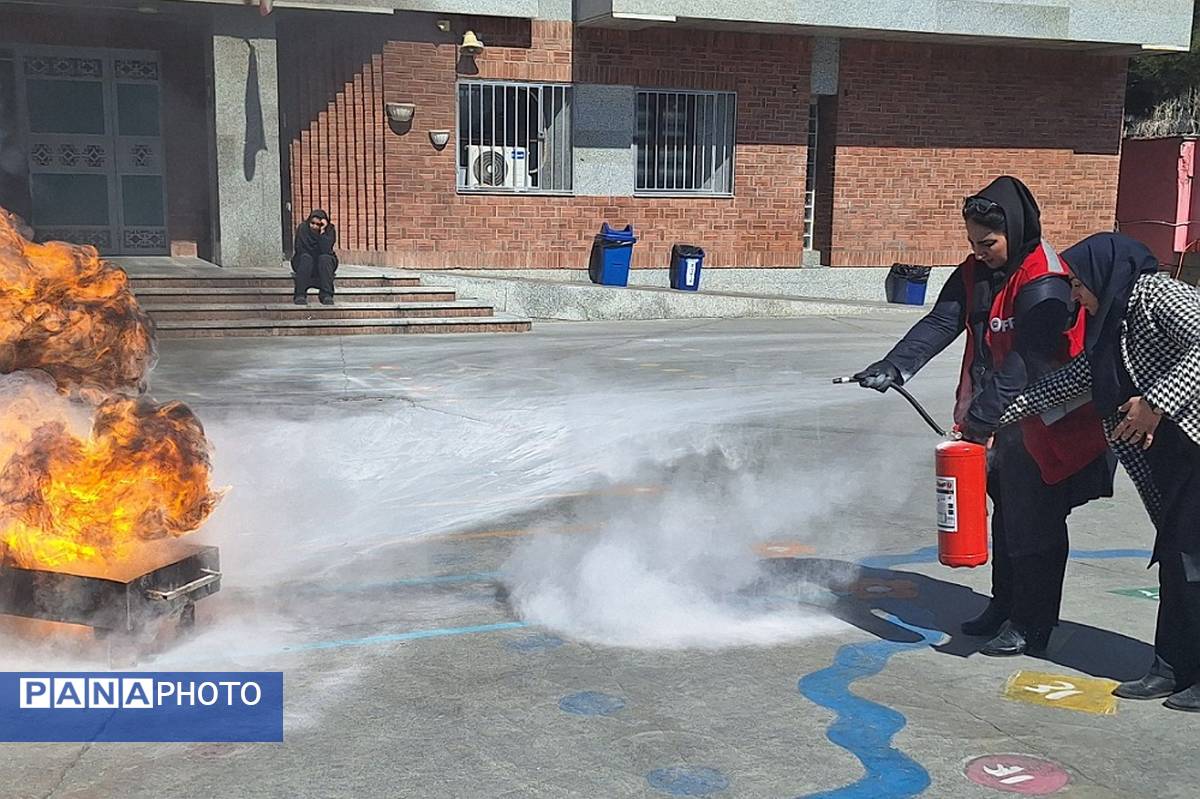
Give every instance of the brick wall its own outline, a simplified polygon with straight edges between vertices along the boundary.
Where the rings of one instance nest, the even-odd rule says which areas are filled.
[[[793,265],[799,262],[803,197],[808,75],[808,39],[724,34],[637,34],[580,30],[573,35],[569,22],[477,20],[474,28],[488,46],[476,62],[478,78],[632,85],[650,87],[733,90],[739,95],[734,199],[510,196],[455,194],[455,148],[433,151],[424,132],[429,128],[455,128],[455,48],[408,41],[389,41],[383,52],[385,100],[416,102],[418,120],[409,134],[386,138],[388,262],[403,265],[580,268],[586,265],[591,240],[603,220],[619,226],[632,222],[640,237],[634,256],[635,266],[665,266],[673,242],[689,242],[705,246],[712,265]]]
[[[430,16],[427,31],[383,20],[346,17],[322,23],[319,38],[311,17],[290,23],[280,31],[281,81],[294,225],[313,207],[326,207],[338,226],[347,260],[395,265],[556,268],[585,267],[592,237],[603,220],[615,225],[634,224],[639,236],[634,266],[665,266],[671,244],[680,241],[704,245],[713,265],[797,265],[801,247],[808,76],[808,39],[724,34],[638,34],[573,30],[569,22],[457,18],[454,30],[474,29],[488,47],[472,64],[460,60],[454,38],[436,35]],[[652,87],[738,91],[737,163],[734,199],[522,196],[457,194],[454,141],[440,153],[429,143],[428,130],[455,128],[456,82],[459,78],[619,84]],[[384,102],[415,102],[415,118],[407,132],[389,129],[381,114]],[[360,176],[373,176],[373,185],[364,188]]]
[[[294,224],[313,207],[327,208],[338,225],[347,258],[360,262],[423,267],[582,268],[600,222],[637,227],[634,267],[663,266],[674,241],[704,245],[710,266],[798,266],[801,260],[810,48],[806,37],[666,30],[632,32],[573,29],[568,22],[455,18],[451,36],[436,32],[433,17],[366,18],[362,15],[299,15],[280,29],[281,86]],[[1026,179],[1042,202],[1048,237],[1062,245],[1113,223],[1125,61],[1056,51],[844,41],[841,53],[841,95],[826,101],[822,137],[837,147],[820,165],[817,237],[833,265],[887,265],[893,262],[957,263],[965,250],[958,208],[962,197],[1005,171]],[[456,194],[455,83],[460,78],[613,84],[663,88],[730,90],[738,92],[735,198],[566,197]],[[407,132],[389,129],[381,109],[386,101],[416,103],[415,119]],[[460,60],[455,42],[471,27],[488,45],[474,63]],[[451,145],[437,152],[426,135],[430,129],[451,129]]]
[[[1026,181],[1042,206],[1045,236],[1062,249],[1096,230],[1111,229],[1114,221],[1126,60],[1044,50],[844,41],[842,46],[831,257],[832,265],[881,266],[897,262],[947,264],[959,262],[967,250],[960,215],[962,197],[978,190],[999,174],[1012,174]]]
[[[278,32],[279,85],[284,162],[284,189],[291,203],[292,225],[285,233],[290,249],[291,233],[312,209],[322,208],[330,214],[339,232],[339,247],[353,251],[383,250],[385,243],[385,171],[383,143],[387,133],[383,105],[382,33],[363,15],[282,16]]]

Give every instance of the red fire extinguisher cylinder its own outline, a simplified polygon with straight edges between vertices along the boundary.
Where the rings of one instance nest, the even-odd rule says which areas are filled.
[[[975,567],[985,564],[988,558],[987,505],[987,451],[982,445],[963,441],[949,441],[938,445],[936,452],[936,481],[939,560],[942,564],[953,567]]]

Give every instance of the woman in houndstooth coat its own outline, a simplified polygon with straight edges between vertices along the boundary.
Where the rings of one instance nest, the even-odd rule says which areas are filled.
[[[1090,395],[1103,417],[1111,446],[1135,484],[1157,529],[1152,563],[1159,563],[1160,603],[1155,639],[1155,662],[1142,679],[1121,684],[1113,693],[1132,700],[1167,697],[1166,707],[1200,713],[1200,291],[1158,272],[1157,260],[1143,244],[1120,234],[1097,234],[1062,253],[1071,271],[1072,294],[1089,315],[1084,354],[1044,377],[1016,399],[1001,419],[1004,424],[1035,414],[1052,413]]]

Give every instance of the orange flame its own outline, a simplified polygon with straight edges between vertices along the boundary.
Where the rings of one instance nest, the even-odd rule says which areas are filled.
[[[210,489],[210,449],[201,424],[189,408],[178,402],[159,404],[140,396],[154,360],[153,326],[132,295],[124,272],[100,260],[94,249],[61,243],[33,244],[17,234],[12,219],[0,208],[0,373],[34,369],[0,380],[0,561],[9,559],[24,567],[60,567],[80,560],[109,562],[130,557],[142,542],[191,533],[203,523],[221,497]],[[80,432],[76,418],[83,410],[93,414],[89,432]]]
[[[36,244],[19,235],[14,218],[0,207],[0,374],[36,368],[51,375],[62,392],[140,393],[145,390],[145,379],[155,360],[153,322],[138,305],[123,271],[100,259],[96,249],[55,242]]]

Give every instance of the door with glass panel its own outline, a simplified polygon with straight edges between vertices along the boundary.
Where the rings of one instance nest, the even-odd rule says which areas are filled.
[[[168,250],[161,128],[160,70],[157,53],[145,51],[26,48],[19,51],[19,83],[32,198],[32,224],[40,240],[54,239],[95,245],[103,254],[166,254]]]

